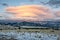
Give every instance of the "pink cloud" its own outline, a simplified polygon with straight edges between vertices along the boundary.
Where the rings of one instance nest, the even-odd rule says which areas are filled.
[[[7,7],[6,10],[6,12],[10,13],[14,15],[14,18],[19,19],[32,20],[36,21],[41,20],[39,21],[46,19],[52,19],[54,17],[50,9],[46,7],[39,5],[24,5],[22,6],[11,7]]]
[[[58,17],[60,17],[60,11],[56,11],[55,15]]]

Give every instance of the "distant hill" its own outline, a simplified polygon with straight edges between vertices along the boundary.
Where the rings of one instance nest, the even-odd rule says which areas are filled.
[[[31,26],[38,27],[36,26],[42,27],[55,28],[60,28],[60,21],[44,21],[34,22],[30,22],[17,20],[0,20],[0,25],[9,25],[14,27],[27,26]]]

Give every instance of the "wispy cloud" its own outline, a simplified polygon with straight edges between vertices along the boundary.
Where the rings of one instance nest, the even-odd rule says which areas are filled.
[[[60,11],[56,11],[55,15],[58,17],[60,17]]]
[[[24,5],[22,6],[11,7],[7,7],[6,10],[6,12],[11,13],[13,16],[13,18],[18,19],[33,20],[37,21],[39,21],[37,20],[42,21],[46,19],[49,20],[47,19],[52,19],[56,16],[54,15],[53,14],[52,10],[44,6],[40,5]]]
[[[5,19],[5,16],[4,15],[0,13],[0,20],[3,19]]]

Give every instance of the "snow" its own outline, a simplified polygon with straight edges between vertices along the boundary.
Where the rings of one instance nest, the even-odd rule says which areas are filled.
[[[3,33],[5,32],[0,32],[0,38],[4,37],[8,39],[12,38],[11,37],[18,40],[57,40],[59,36],[55,34],[49,34],[38,32],[22,32],[16,33],[18,32],[11,32]]]

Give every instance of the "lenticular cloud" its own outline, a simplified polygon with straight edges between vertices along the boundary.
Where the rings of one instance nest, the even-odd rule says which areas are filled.
[[[44,6],[40,5],[25,5],[21,6],[12,7],[8,7],[6,8],[6,12],[7,12],[12,14],[14,19],[23,19],[28,20],[39,21],[37,20],[41,21],[47,19],[48,20],[49,19],[53,19],[54,17],[53,12],[48,8]]]

